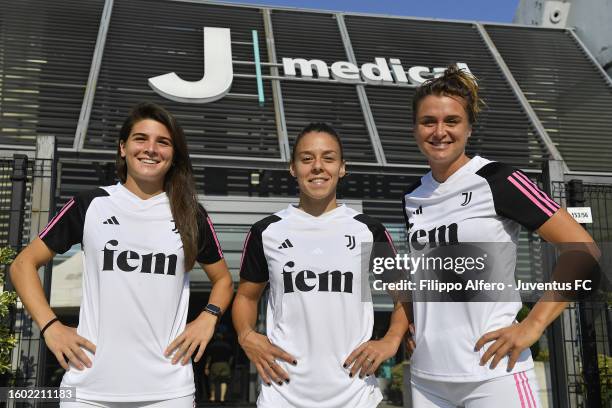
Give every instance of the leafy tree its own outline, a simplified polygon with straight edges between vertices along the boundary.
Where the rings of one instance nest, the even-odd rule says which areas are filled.
[[[11,352],[15,346],[17,341],[9,326],[9,312],[16,303],[17,297],[16,293],[12,291],[8,291],[4,290],[4,275],[1,270],[5,268],[0,268],[0,288],[2,288],[0,294],[0,374],[8,374],[11,370]],[[0,267],[11,263],[14,258],[15,253],[10,247],[0,248]]]

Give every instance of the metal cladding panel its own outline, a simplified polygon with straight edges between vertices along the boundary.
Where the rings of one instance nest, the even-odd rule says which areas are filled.
[[[467,148],[468,154],[479,154],[493,160],[503,161],[521,168],[540,169],[542,161],[548,159],[548,152],[539,138],[511,88],[475,26],[471,24],[357,16],[346,15],[345,19],[358,64],[373,62],[375,57],[400,59],[405,70],[413,66],[443,67],[456,62],[465,62],[478,80],[486,104],[475,126]],[[412,120],[412,100],[415,88],[367,86],[366,91],[375,122],[387,160],[390,164],[424,164],[425,160],[414,142]]]
[[[234,80],[229,94],[217,101],[204,104],[188,104],[171,101],[156,94],[147,83],[148,78],[172,72],[188,82],[202,79],[204,62],[203,26],[231,28],[233,61],[254,61],[252,30],[257,30],[262,61],[267,62],[267,52],[262,14],[259,9],[221,6],[165,0],[115,0],[84,148],[114,150],[117,142],[118,131],[130,107],[143,100],[159,103],[175,114],[185,131],[191,153],[240,157],[280,158],[279,146],[270,81],[264,81],[265,104],[262,108],[257,102],[257,86],[255,78],[239,78],[237,74],[255,75],[255,65],[233,64]],[[270,74],[266,68],[261,68],[264,75]]]
[[[294,177],[290,175],[288,169],[276,170],[221,168],[197,164],[192,167],[197,191],[206,195],[217,196],[288,197],[298,197],[299,188]],[[349,165],[347,175],[339,181],[337,195],[339,199],[367,200],[369,208],[380,208],[382,212],[370,212],[386,222],[404,222],[401,203],[406,187],[416,180],[418,176],[367,174],[352,172]],[[98,186],[115,184],[115,162],[94,162],[84,167],[82,160],[63,159],[59,165],[60,194],[56,201],[57,211],[75,194]],[[258,183],[252,183],[254,174],[258,175]],[[3,187],[0,183],[0,194]],[[0,173],[4,170],[0,166]]]
[[[345,159],[351,162],[366,162],[375,163],[376,159],[364,120],[355,87],[351,85],[303,83],[297,82],[282,84],[283,100],[290,143],[292,147],[297,136],[303,127],[312,122],[325,122],[332,126],[339,134],[342,140]]]
[[[281,85],[287,129],[291,145],[302,128],[310,122],[326,122],[335,128],[342,138],[345,157],[348,161],[376,163],[376,159],[368,133],[355,85],[319,82],[283,81]],[[282,57],[292,58],[317,59],[326,62],[328,66],[337,61],[347,61],[347,56],[336,19],[330,14],[283,11],[273,10],[272,19],[278,63],[282,63]]]
[[[1,158],[0,161],[0,249],[9,245],[9,232],[10,218],[17,215],[11,209],[11,203],[13,183],[12,177],[14,172],[15,163],[12,158]],[[28,165],[28,167],[28,172],[30,169]]]
[[[9,245],[9,226],[11,217],[20,216],[11,209],[12,190],[13,185],[16,181],[12,179],[15,167],[15,160],[12,158],[0,158],[0,249]],[[28,160],[26,171],[27,174],[25,188],[24,206],[18,211],[23,211],[22,237],[21,244],[24,247],[30,243],[30,236],[32,212],[32,186],[34,178],[41,178],[40,169],[46,169],[50,164],[49,160],[40,159],[38,160]]]
[[[507,27],[486,25],[486,29],[516,80],[569,167],[572,171],[587,171],[608,172],[612,171],[612,151],[609,147],[612,143],[612,88],[604,79],[601,73],[576,42],[569,31],[536,29],[521,27]]]
[[[55,135],[59,147],[72,147],[96,42],[99,24],[105,0],[66,0],[60,1],[0,0],[0,144],[18,146],[28,145],[35,146],[37,135]]]

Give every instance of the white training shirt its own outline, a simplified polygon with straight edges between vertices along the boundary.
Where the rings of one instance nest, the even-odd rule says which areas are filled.
[[[512,253],[501,274],[513,278],[516,264],[516,248],[520,225],[535,231],[559,209],[559,205],[553,201],[532,182],[526,175],[510,166],[476,156],[452,175],[443,183],[438,183],[429,172],[413,185],[403,199],[410,247],[418,251],[428,242],[462,243],[467,242],[506,242],[515,244],[507,246]],[[529,348],[522,353],[512,372],[507,372],[508,358],[504,357],[492,371],[489,367],[490,361],[484,366],[479,365],[480,358],[493,342],[489,343],[478,352],[474,351],[475,344],[483,334],[512,324],[522,304],[517,294],[517,302],[414,302],[415,337],[416,347],[411,360],[411,374],[428,379],[455,382],[478,381],[502,376],[532,368],[533,364]]]
[[[171,357],[164,357],[163,351],[185,328],[189,302],[189,274],[184,271],[184,257],[180,235],[174,224],[167,195],[163,193],[146,200],[141,199],[120,184],[100,188],[77,195],[66,204],[39,235],[48,247],[56,253],[64,253],[74,244],[81,243],[83,252],[83,293],[77,333],[97,345],[95,355],[85,352],[92,361],[92,367],[80,371],[73,367],[65,373],[61,386],[76,386],[76,396],[81,399],[105,401],[143,401],[171,399],[193,394],[195,390],[191,363],[171,365]],[[202,207],[202,215],[198,223],[200,234],[197,262],[212,264],[221,259],[222,255],[212,224]]]
[[[382,256],[393,256],[394,250],[388,233],[378,221],[342,205],[317,217],[291,206],[254,224],[246,238],[240,272],[241,278],[253,282],[270,282],[267,312],[267,335],[270,341],[296,358],[296,366],[278,360],[279,365],[289,373],[290,383],[281,385],[274,383],[270,386],[263,384],[257,403],[259,408],[375,408],[383,398],[373,375],[362,379],[357,376],[349,378],[349,370],[343,368],[344,361],[357,346],[371,339],[373,323],[373,306],[370,298],[362,296],[362,288],[369,293],[368,276],[369,264],[362,271],[361,243],[379,243],[373,250],[383,252]],[[373,254],[367,253],[363,257],[369,263]],[[363,245],[364,250],[371,251],[372,246]]]

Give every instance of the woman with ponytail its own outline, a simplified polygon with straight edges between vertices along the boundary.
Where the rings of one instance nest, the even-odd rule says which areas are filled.
[[[117,147],[116,166],[120,183],[80,193],[67,203],[33,242],[20,253],[11,267],[11,278],[23,303],[39,327],[48,347],[66,371],[62,381],[63,387],[76,387],[76,401],[62,401],[63,408],[108,407],[191,408],[194,404],[194,384],[191,357],[195,354],[195,362],[201,358],[222,312],[227,308],[232,296],[233,284],[211,222],[202,206],[198,204],[187,145],[183,132],[173,115],[160,106],[150,103],[141,103],[133,108],[121,128]],[[37,269],[51,261],[56,253],[63,253],[76,244],[81,244],[83,255],[83,289],[78,328],[67,327],[60,322],[46,300],[37,273]],[[209,303],[195,320],[186,325],[189,302],[189,272],[199,262],[213,284]]]
[[[473,76],[453,65],[447,68],[443,75],[426,82],[417,89],[413,101],[414,135],[419,148],[429,163],[431,171],[410,187],[402,201],[408,230],[409,244],[413,250],[421,250],[430,244],[493,243],[501,243],[509,256],[495,276],[505,276],[513,283],[519,230],[521,226],[538,233],[544,240],[556,243],[593,243],[592,238],[569,214],[543,192],[522,172],[508,165],[477,156],[467,157],[465,150],[482,104],[477,83]],[[546,328],[566,307],[567,302],[540,300],[525,319],[518,323],[515,318],[521,306],[519,294],[507,301],[466,302],[465,298],[452,302],[414,301],[414,326],[408,346],[413,352],[411,364],[413,406],[417,408],[430,407],[526,407],[535,408],[541,406],[529,347],[538,340]],[[448,279],[466,279],[465,275],[457,278],[458,271],[449,271]],[[448,247],[438,245],[437,251]]]

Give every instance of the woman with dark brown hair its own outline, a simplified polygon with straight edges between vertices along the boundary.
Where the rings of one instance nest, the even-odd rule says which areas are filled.
[[[194,382],[190,361],[192,356],[198,361],[212,336],[218,319],[231,300],[233,284],[211,222],[202,206],[198,204],[187,145],[183,132],[173,115],[160,106],[150,103],[142,103],[133,108],[120,131],[116,162],[120,183],[78,194],[67,203],[33,242],[21,252],[11,267],[11,277],[18,294],[39,327],[48,347],[67,371],[61,385],[76,388],[76,402],[63,401],[61,407],[138,407],[185,408],[193,406]],[[63,253],[79,242],[83,246],[83,292],[78,329],[65,326],[58,319],[46,300],[36,270],[51,260],[56,253]],[[199,262],[213,284],[208,304],[194,321],[186,324],[189,301],[189,272]]]
[[[368,282],[373,258],[394,258],[395,250],[389,234],[381,222],[337,202],[337,185],[347,172],[339,133],[326,123],[310,123],[299,133],[294,144],[289,170],[299,186],[299,203],[260,220],[253,225],[245,241],[240,271],[241,282],[231,311],[239,342],[261,378],[262,386],[257,402],[258,408],[373,408],[379,405],[382,395],[374,375],[381,363],[396,354],[409,324],[402,303],[395,302],[388,329],[381,339],[372,340],[374,313]],[[268,285],[266,334],[256,332],[258,303]]]

